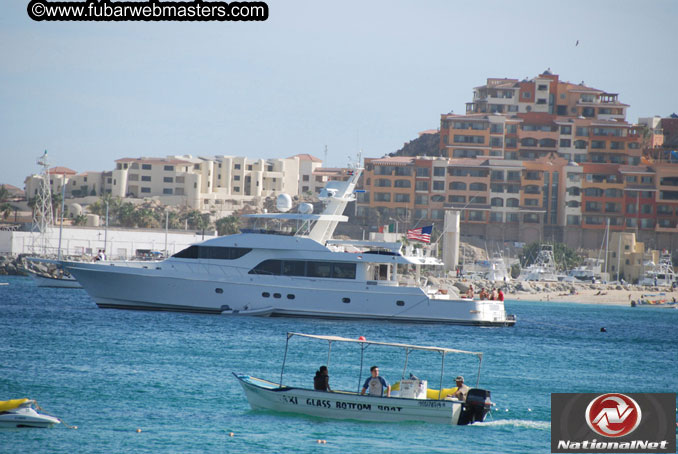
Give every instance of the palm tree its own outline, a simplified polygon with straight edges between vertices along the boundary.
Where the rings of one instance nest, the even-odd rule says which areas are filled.
[[[239,226],[240,218],[234,214],[229,216],[221,218],[216,221],[216,226],[219,236],[234,234],[239,232]]]

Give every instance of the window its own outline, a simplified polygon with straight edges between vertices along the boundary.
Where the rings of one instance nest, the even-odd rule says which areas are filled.
[[[395,202],[402,203],[409,203],[410,201],[410,195],[408,194],[402,194],[396,193],[395,196]]]
[[[401,180],[396,180],[394,183],[394,187],[399,188],[411,188],[411,184],[410,180],[406,180],[400,179]]]
[[[434,167],[433,170],[433,175],[436,177],[444,177],[446,174],[446,168],[444,167]]]
[[[539,199],[534,199],[528,198],[524,200],[526,206],[534,207],[539,205]]]
[[[560,133],[563,135],[570,135],[572,132],[572,126],[566,125],[562,126],[560,126]]]
[[[302,180],[303,181],[307,182],[308,180],[309,182],[309,175],[303,175]]]
[[[443,181],[433,181],[433,190],[436,191],[445,191],[445,182]]]
[[[233,260],[241,257],[253,250],[250,248],[228,247],[198,246],[191,246],[173,255],[172,257],[181,258],[195,259],[199,258],[210,259]]]
[[[142,187],[141,189],[141,193],[149,193],[151,192],[151,188],[147,187]]]
[[[377,202],[390,202],[391,200],[391,194],[389,193],[376,192],[374,195],[374,201]]]
[[[415,190],[420,191],[428,191],[429,189],[429,185],[428,181],[416,181],[415,184]]]
[[[471,221],[484,221],[485,219],[484,212],[482,211],[469,211],[468,214],[468,220]]]
[[[465,196],[449,195],[448,198],[448,202],[451,203],[464,203],[466,202],[466,198]]]
[[[143,169],[141,170],[150,170],[152,169],[152,165],[150,164],[142,164],[141,168]]]
[[[419,177],[429,177],[429,168],[421,167],[417,167],[416,170],[416,176]]]
[[[563,148],[567,148],[571,147],[571,140],[569,139],[560,139],[560,147]]]
[[[282,275],[289,276],[305,276],[306,270],[305,272],[306,262],[304,261],[297,261],[287,260],[283,262],[282,269]]]
[[[234,169],[238,170],[241,169],[241,164],[234,164]]]
[[[174,171],[174,166],[172,165],[165,165],[163,169],[165,171]]]
[[[503,213],[499,212],[491,212],[490,215],[490,222],[503,222]]]
[[[250,270],[248,274],[273,275],[281,275],[282,260],[265,260],[257,265],[256,267]]]
[[[415,204],[418,205],[427,205],[428,203],[428,196],[426,195],[416,195],[415,198]]]
[[[173,177],[163,177],[163,182],[166,183],[173,183]]]
[[[451,182],[449,185],[449,189],[452,190],[465,190],[468,188],[467,187],[466,183],[460,182]]]
[[[139,181],[139,175],[137,174],[129,174],[128,179],[128,181]],[[77,182],[73,181],[73,185],[74,184]]]
[[[525,99],[529,99],[531,97],[531,93],[529,92],[523,92],[522,94],[522,98]]]
[[[332,278],[339,279],[355,279],[356,275],[356,265],[353,263],[346,263],[336,262],[332,264]]]
[[[150,182],[151,180],[151,176],[143,175],[141,177],[141,181],[143,181]]]
[[[173,189],[171,188],[163,188],[163,194],[166,195],[172,195],[173,193]]]
[[[519,199],[515,198],[510,198],[506,200],[506,206],[509,207],[519,207]]]
[[[486,191],[487,189],[487,185],[484,183],[471,183],[469,186],[469,190],[474,191]]]

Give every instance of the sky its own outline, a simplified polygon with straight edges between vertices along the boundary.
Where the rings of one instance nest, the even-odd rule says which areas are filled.
[[[678,36],[678,2],[674,0],[628,1],[571,0],[566,2],[481,0],[365,1],[269,0],[269,20],[262,22],[33,22],[26,13],[27,0],[0,1],[0,181],[23,188],[26,176],[40,171],[35,160],[47,149],[51,164],[68,167],[78,172],[112,170],[116,159],[190,154],[194,156],[234,155],[255,158],[279,158],[307,152],[322,159],[327,145],[327,166],[343,166],[362,149],[364,157],[379,157],[397,150],[424,130],[438,128],[442,113],[463,113],[475,86],[483,85],[488,77],[532,78],[549,68],[562,79],[619,94],[620,101],[630,105],[626,120],[678,112]]]

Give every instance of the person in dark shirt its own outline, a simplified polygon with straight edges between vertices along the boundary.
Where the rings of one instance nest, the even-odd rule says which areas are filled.
[[[323,365],[319,369],[316,373],[314,380],[314,389],[317,390],[330,392],[331,390],[329,384],[329,377],[328,368]]]

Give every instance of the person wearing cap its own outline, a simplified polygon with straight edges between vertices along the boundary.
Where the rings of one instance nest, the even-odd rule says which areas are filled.
[[[464,377],[460,375],[455,378],[457,388],[458,388],[456,392],[452,395],[452,397],[461,401],[465,401],[468,393],[470,389],[467,385],[464,384]]]

